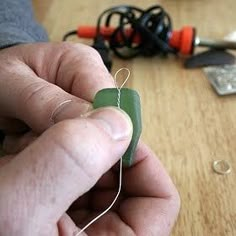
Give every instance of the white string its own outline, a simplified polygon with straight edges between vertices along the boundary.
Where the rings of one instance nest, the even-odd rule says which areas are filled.
[[[115,73],[114,78],[116,87],[118,91],[117,101],[117,105],[119,109],[120,107],[120,102],[121,94],[121,90],[129,78],[130,74],[130,70],[127,68],[121,68]],[[123,83],[122,83],[120,87],[118,86],[117,81],[117,76],[120,71],[121,71],[123,70],[127,70],[128,73],[126,78]]]
[[[55,120],[56,113],[66,104],[72,102],[72,101],[73,100],[69,99],[67,100],[66,100],[62,102],[58,105],[56,107],[52,112],[50,117],[50,121],[53,125],[55,123],[54,118]]]
[[[122,88],[125,84],[129,78],[130,74],[130,70],[126,68],[121,68],[115,73],[114,78],[116,87],[118,91],[117,100],[117,104],[118,108],[120,108],[121,90]],[[119,185],[117,193],[114,199],[108,208],[106,209],[100,214],[92,220],[86,225],[77,233],[76,232],[75,236],[79,236],[82,233],[92,224],[108,212],[113,206],[117,200],[120,194],[122,186],[122,158],[120,158],[119,173]],[[122,83],[120,87],[118,86],[117,81],[117,74],[122,70],[127,70],[128,72],[128,74],[126,78],[123,83]]]

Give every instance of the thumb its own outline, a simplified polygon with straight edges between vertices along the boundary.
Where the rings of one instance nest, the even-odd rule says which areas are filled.
[[[0,177],[1,194],[0,199],[0,210],[0,229],[2,229],[1,224],[5,224],[9,218],[14,221],[13,227],[25,227],[35,229],[40,229],[45,228],[45,224],[56,224],[62,215],[77,198],[82,195],[95,185],[99,178],[114,165],[125,152],[131,139],[132,133],[132,125],[128,116],[122,111],[115,108],[102,108],[89,113],[82,118],[63,121],[58,123],[46,131],[33,143],[18,155],[8,164],[1,168]]]

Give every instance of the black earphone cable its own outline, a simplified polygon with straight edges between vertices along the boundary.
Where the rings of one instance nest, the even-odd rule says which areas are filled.
[[[168,41],[170,33],[172,30],[172,23],[170,17],[161,6],[157,5],[151,7],[145,10],[132,6],[124,5],[120,5],[122,6],[113,7],[104,11],[99,17],[97,23],[96,36],[100,35],[100,31],[102,20],[106,15],[105,24],[106,27],[112,26],[112,19],[118,16],[118,25],[115,29],[110,38],[109,42],[109,46],[112,51],[120,58],[127,59],[135,57],[140,55],[147,56],[152,56],[158,54],[176,53],[176,50],[172,48],[168,45]],[[134,43],[134,37],[139,35],[140,39],[140,43]],[[125,31],[128,28],[132,29],[132,33],[128,36]]]
[[[155,5],[150,7],[145,10],[134,6],[124,5],[121,5],[112,7],[102,12],[98,18],[96,26],[96,35],[92,46],[99,52],[108,70],[111,70],[112,62],[109,51],[111,51],[118,57],[124,59],[130,59],[139,56],[144,56],[148,57],[158,55],[166,55],[169,53],[176,54],[177,50],[171,47],[168,43],[170,35],[172,31],[172,23],[169,14],[159,5]],[[101,28],[104,27],[111,27],[115,29],[110,36],[106,44],[105,39],[101,32]],[[76,29],[65,34],[62,41],[66,41],[70,36],[78,34],[77,33]],[[126,33],[128,29],[129,33]]]

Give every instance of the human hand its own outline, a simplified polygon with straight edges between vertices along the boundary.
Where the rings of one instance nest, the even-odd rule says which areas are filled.
[[[34,141],[15,155],[8,155],[3,157],[0,168],[0,235],[15,236],[15,235],[22,236],[72,236],[77,228],[67,215],[66,211],[69,207],[78,197],[82,196],[93,187],[100,177],[114,165],[124,153],[128,146],[132,135],[132,125],[130,119],[125,113],[113,108],[104,108],[88,113],[81,118],[69,119],[60,122],[48,129]]]
[[[0,178],[1,193],[0,198],[0,212],[5,214],[0,216],[0,232],[7,235],[42,235],[71,235],[77,229],[69,217],[64,213],[75,199],[80,198],[71,208],[69,212],[76,223],[81,224],[93,215],[94,211],[100,210],[105,206],[106,201],[97,201],[93,208],[88,209],[88,195],[98,197],[101,189],[103,190],[108,202],[114,197],[115,178],[116,174],[112,171],[106,173],[90,193],[85,194],[97,181],[118,159],[125,151],[130,140],[131,128],[117,111],[104,109],[81,118],[61,122],[49,129],[53,124],[65,119],[77,117],[91,109],[91,102],[95,94],[100,89],[113,86],[113,82],[96,53],[85,47],[75,49],[73,45],[64,45],[67,52],[60,54],[60,45],[39,44],[41,45],[24,45],[3,50],[1,55],[0,86],[1,124],[7,134],[4,145],[6,152],[17,154],[6,157],[1,160],[2,164],[7,160],[12,159],[9,163],[1,167]],[[177,215],[179,203],[178,195],[168,176],[158,162],[153,154],[142,145],[138,149],[136,157],[137,165],[125,171],[123,197],[130,197],[125,201],[119,201],[121,211],[125,217],[123,221],[119,219],[120,215],[116,208],[91,226],[88,230],[89,236],[114,232],[118,235],[167,235]],[[114,142],[97,123],[96,118],[104,120],[107,115],[110,121],[115,121],[115,127],[122,127],[124,134],[122,140]],[[142,177],[145,171],[153,174],[153,185],[142,186],[146,192],[146,187],[152,186],[153,192],[139,197],[138,186],[130,187],[133,178]],[[21,136],[14,133],[20,133],[24,126],[19,120],[23,121],[34,131]],[[139,213],[143,211],[155,221],[144,221],[144,217]],[[131,210],[136,212],[130,216],[129,204],[140,205]],[[114,221],[114,227],[106,228],[108,224],[103,220]],[[45,65],[42,63],[54,57],[54,63]],[[95,75],[90,71],[92,66],[99,71]],[[39,134],[48,129],[37,139],[34,133]],[[147,209],[148,201],[152,205],[151,209]],[[124,211],[125,202],[130,202]],[[35,50],[41,54],[35,57]],[[25,148],[31,141],[36,139],[32,144]],[[57,87],[50,83],[55,83],[63,89]],[[122,227],[130,223],[130,227]],[[69,99],[73,102],[64,103]],[[86,180],[86,173],[90,174]],[[163,222],[167,222],[165,228]],[[94,204],[95,200],[89,203]],[[153,187],[157,183],[157,188]]]
[[[5,49],[0,51],[0,130],[3,130],[7,135],[19,133],[24,130],[26,124],[35,133],[40,134],[56,122],[69,118],[82,115],[92,108],[91,103],[97,91],[107,87],[114,87],[114,82],[111,76],[103,64],[102,60],[97,52],[90,47],[81,44],[63,43],[38,43],[32,44],[20,45]],[[4,147],[8,151],[13,151],[13,146],[8,150],[8,139],[6,139]]]
[[[16,156],[7,156],[12,160],[0,168],[0,184],[1,188],[0,201],[0,235],[16,235],[23,236],[33,235],[68,236],[75,235],[79,230],[75,224],[82,226],[94,218],[97,213],[109,205],[117,191],[117,170],[114,168],[108,171],[125,151],[129,143],[132,132],[132,127],[129,118],[114,108],[102,108],[89,113],[82,118],[72,119],[60,122],[47,130],[36,140]],[[165,236],[169,234],[177,216],[179,208],[179,199],[177,191],[164,169],[155,156],[144,144],[140,143],[136,152],[134,165],[130,168],[124,170],[123,179],[123,189],[120,198],[113,209],[89,227],[83,235],[141,235],[156,235]],[[68,212],[71,218],[65,213],[73,201],[74,203]]]
[[[165,236],[169,235],[171,231],[179,212],[180,204],[180,199],[177,191],[170,178],[160,162],[155,155],[144,143],[139,142],[132,167],[124,169],[122,179],[123,179],[122,190],[118,200],[113,208],[107,213],[88,227],[85,234],[79,235],[111,235],[142,236],[146,235],[151,236]],[[81,228],[95,218],[101,212],[108,208],[113,200],[117,192],[118,186],[119,171],[117,170],[116,166],[103,175],[102,177],[91,190],[76,201],[69,209],[68,213],[77,225]],[[65,235],[70,232],[65,230]]]

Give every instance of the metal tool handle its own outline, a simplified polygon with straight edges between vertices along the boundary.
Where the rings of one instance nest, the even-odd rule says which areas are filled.
[[[236,42],[223,40],[213,40],[205,39],[201,39],[198,37],[196,37],[195,40],[194,44],[195,46],[199,46],[208,47],[216,49],[236,49]]]

